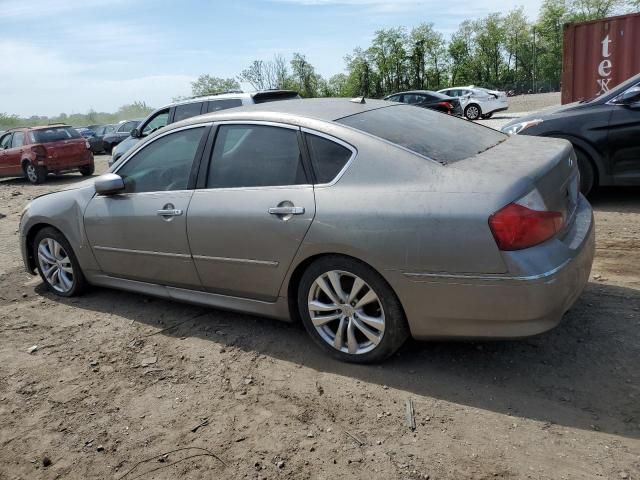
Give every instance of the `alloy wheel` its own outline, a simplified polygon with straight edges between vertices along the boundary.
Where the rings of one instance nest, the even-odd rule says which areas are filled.
[[[25,168],[28,179],[33,183],[37,182],[38,178],[38,174],[37,173],[36,168],[33,164],[29,163],[28,163]]]
[[[473,106],[468,107],[467,110],[467,117],[472,120],[478,119],[479,115],[479,111],[478,107],[471,105]]]
[[[356,275],[345,271],[333,270],[322,274],[313,283],[308,294],[308,308],[311,321],[321,338],[335,349],[345,353],[357,355],[369,352],[376,348],[382,340],[385,329],[385,314],[382,304],[378,295],[366,282]]]
[[[39,266],[44,277],[53,289],[61,293],[67,293],[72,289],[74,281],[74,273],[70,257],[59,242],[51,238],[43,238],[40,242],[37,250]]]

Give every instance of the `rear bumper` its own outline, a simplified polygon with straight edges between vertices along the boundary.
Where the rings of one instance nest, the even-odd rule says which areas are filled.
[[[595,235],[592,210],[585,198],[580,197],[576,220],[563,239],[554,239],[532,248],[515,252],[504,252],[505,262],[513,273],[501,275],[424,273],[404,272],[393,276],[392,283],[404,307],[413,337],[420,339],[447,337],[482,338],[514,338],[534,335],[555,327],[581,294],[588,281],[595,252]]]

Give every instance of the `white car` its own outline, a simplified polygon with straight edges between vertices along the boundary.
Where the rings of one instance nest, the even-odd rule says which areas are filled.
[[[460,103],[463,110],[464,116],[470,120],[476,120],[482,118],[489,118],[496,112],[508,110],[508,102],[506,93],[473,86],[466,87],[456,87],[439,90],[439,92],[460,99]]]

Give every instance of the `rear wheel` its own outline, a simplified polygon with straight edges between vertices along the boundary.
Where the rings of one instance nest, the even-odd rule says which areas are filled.
[[[92,176],[95,170],[95,164],[92,162],[91,164],[83,166],[79,168],[80,173],[84,176]]]
[[[470,120],[477,120],[482,114],[482,112],[480,106],[476,104],[471,104],[466,107],[464,113],[466,117]]]
[[[57,295],[67,297],[79,295],[86,288],[87,284],[76,257],[67,239],[56,229],[48,227],[41,230],[36,234],[33,244],[33,253],[41,278],[50,290]]]
[[[41,166],[34,165],[30,160],[26,160],[23,165],[23,169],[25,177],[33,184],[41,184],[45,182],[47,174],[47,170],[45,167]]]
[[[575,148],[576,155],[580,174],[580,190],[582,194],[586,196],[594,192],[597,186],[596,175],[593,164],[588,156],[582,150]]]
[[[310,266],[302,276],[298,292],[298,308],[305,328],[315,342],[328,353],[340,360],[357,363],[369,363],[383,360],[397,351],[409,336],[409,329],[400,303],[392,289],[380,275],[365,264],[346,257],[331,256],[321,258]]]

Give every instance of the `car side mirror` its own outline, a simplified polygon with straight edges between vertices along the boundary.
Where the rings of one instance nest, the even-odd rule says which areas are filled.
[[[137,127],[135,128],[130,131],[130,136],[134,138],[140,138],[141,136],[141,134]]]
[[[125,187],[124,180],[119,175],[112,173],[107,173],[98,177],[94,182],[96,193],[103,195],[109,195],[117,193],[123,191]]]
[[[640,103],[640,86],[636,86],[629,89],[619,96],[617,100],[619,104],[626,105],[630,105]],[[633,105],[634,107],[637,105]]]

